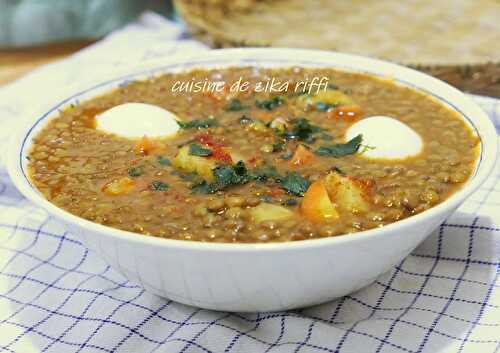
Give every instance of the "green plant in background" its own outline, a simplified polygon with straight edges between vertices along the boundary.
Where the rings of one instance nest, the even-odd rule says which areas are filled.
[[[170,1],[162,0],[22,0],[0,0],[0,47],[32,45],[52,41],[57,41],[81,38],[98,38],[115,29],[120,27],[136,18],[138,14],[147,9],[151,9],[169,16],[171,8]]]

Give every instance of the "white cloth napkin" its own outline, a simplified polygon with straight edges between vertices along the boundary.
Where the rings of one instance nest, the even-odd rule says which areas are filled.
[[[151,295],[113,270],[47,213],[29,203],[15,190],[0,162],[0,351],[21,353],[44,352],[328,352],[336,353],[445,352],[488,353],[500,352],[500,169],[448,220],[405,260],[370,286],[350,295],[320,306],[289,312],[245,314],[214,312],[186,306]],[[50,98],[96,81],[125,66],[153,58],[165,58],[190,51],[206,51],[202,45],[186,38],[180,27],[148,12],[136,22],[66,60],[49,65],[0,90],[0,142],[2,151],[16,123]],[[494,120],[500,115],[500,102],[492,99],[476,98]]]

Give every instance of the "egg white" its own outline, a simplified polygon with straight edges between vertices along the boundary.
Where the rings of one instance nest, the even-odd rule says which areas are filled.
[[[97,129],[123,137],[130,138],[139,138],[144,136],[153,137],[166,137],[175,135],[178,131],[180,127],[177,121],[177,117],[169,111],[158,106],[142,103],[125,103],[111,108],[96,116]]]
[[[418,155],[423,150],[423,143],[422,139],[418,133],[405,124],[393,118],[384,116],[373,116],[361,120],[353,124],[346,132],[346,139],[349,140],[360,134],[363,136],[363,145],[368,146],[361,155],[365,157],[375,159],[393,160],[402,159]]]

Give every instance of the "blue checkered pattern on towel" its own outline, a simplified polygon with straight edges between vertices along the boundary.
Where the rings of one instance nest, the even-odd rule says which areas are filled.
[[[500,351],[500,168],[462,207],[407,258],[373,284],[356,293],[320,306],[290,312],[245,314],[215,312],[189,307],[151,295],[113,270],[56,221],[28,202],[15,190],[4,169],[0,166],[0,352],[30,353],[35,352],[319,352],[345,353],[440,352],[494,353]],[[500,101],[476,97],[483,107],[499,126]],[[0,99],[0,119],[14,117],[21,107]],[[23,86],[26,90],[45,75],[41,72],[11,88],[12,98]],[[127,30],[128,44],[134,36],[149,35],[144,27],[138,25]],[[69,67],[84,59],[75,58],[73,62],[56,64],[55,68]],[[105,49],[103,45],[93,49],[96,53]],[[155,27],[155,35],[162,39],[159,29]],[[171,47],[168,52],[175,51],[179,47]]]

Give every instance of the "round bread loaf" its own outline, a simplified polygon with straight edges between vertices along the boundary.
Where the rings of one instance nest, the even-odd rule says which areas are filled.
[[[500,96],[500,66],[494,63],[500,62],[500,0],[465,0],[443,1],[421,0],[382,0],[378,1],[358,0],[312,0],[308,1],[298,0],[174,0],[177,10],[194,36],[213,47],[250,46],[296,47],[325,49],[371,56],[417,67],[446,80],[460,88],[482,94]]]
[[[382,0],[378,1],[356,0],[345,1],[317,0],[237,0],[233,1],[211,0],[176,0],[177,8],[187,22],[212,38],[215,44],[312,48],[327,49],[372,56],[403,63],[440,65],[484,63],[498,60],[500,56],[500,27],[498,23],[500,16],[500,0],[465,0],[443,1],[421,0]]]

